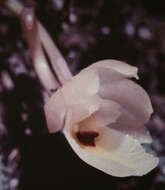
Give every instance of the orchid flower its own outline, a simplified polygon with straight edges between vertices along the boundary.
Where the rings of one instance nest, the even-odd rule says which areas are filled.
[[[110,175],[120,177],[145,175],[157,166],[158,162],[158,158],[149,153],[147,153],[142,145],[144,143],[151,143],[152,139],[149,132],[145,126],[153,111],[150,99],[146,92],[137,84],[130,79],[133,78],[138,79],[137,68],[121,61],[113,60],[105,60],[99,61],[82,70],[77,76],[72,76],[64,59],[43,26],[36,18],[32,9],[24,9],[16,0],[14,5],[8,0],[6,4],[8,8],[14,11],[17,15],[21,15],[24,32],[26,39],[28,43],[35,69],[39,77],[41,82],[50,96],[51,94],[51,88],[57,89],[48,100],[44,107],[48,128],[51,133],[62,131],[72,148],[78,156],[88,164]],[[48,66],[43,49],[45,50],[50,60],[52,67],[58,78],[55,77]]]
[[[137,80],[137,68],[120,61],[112,60],[103,60],[95,63],[84,69],[78,74],[56,91],[47,102],[45,106],[45,110],[48,127],[50,132],[56,132],[61,129],[72,148],[80,158],[90,165],[104,172],[113,176],[123,177],[128,176],[140,176],[147,173],[157,166],[158,162],[158,159],[149,153],[147,153],[141,144],[144,143],[151,143],[152,140],[148,130],[144,126],[149,119],[153,111],[149,97],[145,91],[138,85],[129,79],[135,77]]]

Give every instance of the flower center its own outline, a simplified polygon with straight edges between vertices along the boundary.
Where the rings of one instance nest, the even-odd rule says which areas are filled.
[[[96,146],[95,143],[95,138],[99,136],[99,133],[94,131],[80,131],[76,133],[76,135],[78,139],[83,145],[88,146]]]

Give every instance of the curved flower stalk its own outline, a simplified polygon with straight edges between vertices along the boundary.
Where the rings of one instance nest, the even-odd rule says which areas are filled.
[[[42,84],[45,88],[49,95],[50,93],[51,95],[51,90],[54,89],[55,89],[59,86],[58,82],[55,78],[53,74],[50,69],[43,51],[42,46],[40,40],[39,32],[38,27],[37,19],[35,17],[34,10],[31,8],[24,8],[22,12],[21,13],[21,20],[22,26],[24,33],[24,35],[28,44],[30,51],[31,56],[35,70]]]
[[[45,105],[45,110],[48,127],[50,132],[56,132],[62,129],[65,136],[73,149],[80,158],[90,165],[110,175],[122,177],[134,175],[135,176],[140,176],[147,173],[157,166],[159,159],[146,152],[140,143],[151,143],[152,139],[148,131],[144,125],[149,119],[153,111],[150,100],[146,92],[137,84],[129,79],[133,77],[138,78],[137,73],[137,68],[116,60],[104,60],[95,63],[81,71],[78,75],[74,76],[71,81],[67,82],[55,93],[52,96]]]
[[[24,31],[24,35],[28,43],[31,55],[34,65],[36,71],[39,77],[41,82],[49,94],[51,94],[51,90],[53,90],[57,88],[60,84],[64,84],[65,81],[69,80],[72,76],[70,71],[67,66],[66,62],[53,42],[51,38],[44,27],[42,25],[36,18],[35,15],[33,8],[24,8],[21,13],[21,20],[23,31]],[[57,74],[57,80],[56,78],[53,74],[46,59],[44,52],[44,49],[50,60],[53,69]]]
[[[72,77],[72,75],[69,69],[65,60],[48,33],[42,24],[37,19],[34,12],[34,9],[29,7],[25,7],[17,0],[5,0],[2,4],[3,6],[3,4],[10,10],[16,14],[20,18],[24,34],[24,36],[28,44],[31,56],[34,66],[36,72],[43,86],[46,90],[49,95],[51,95],[53,91],[57,89],[59,85],[63,84]],[[52,69],[50,68],[47,60],[45,54],[46,54],[51,63],[51,65]]]

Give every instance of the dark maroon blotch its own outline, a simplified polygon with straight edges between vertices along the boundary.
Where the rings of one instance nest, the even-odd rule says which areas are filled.
[[[96,146],[95,143],[95,138],[99,136],[99,133],[94,131],[79,131],[81,132],[77,132],[76,135],[78,139],[83,145],[88,146]]]

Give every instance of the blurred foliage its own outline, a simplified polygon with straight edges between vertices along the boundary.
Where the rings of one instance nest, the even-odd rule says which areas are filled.
[[[7,175],[8,173],[8,169],[0,159],[0,189],[3,190],[9,190],[9,181],[10,181]]]

